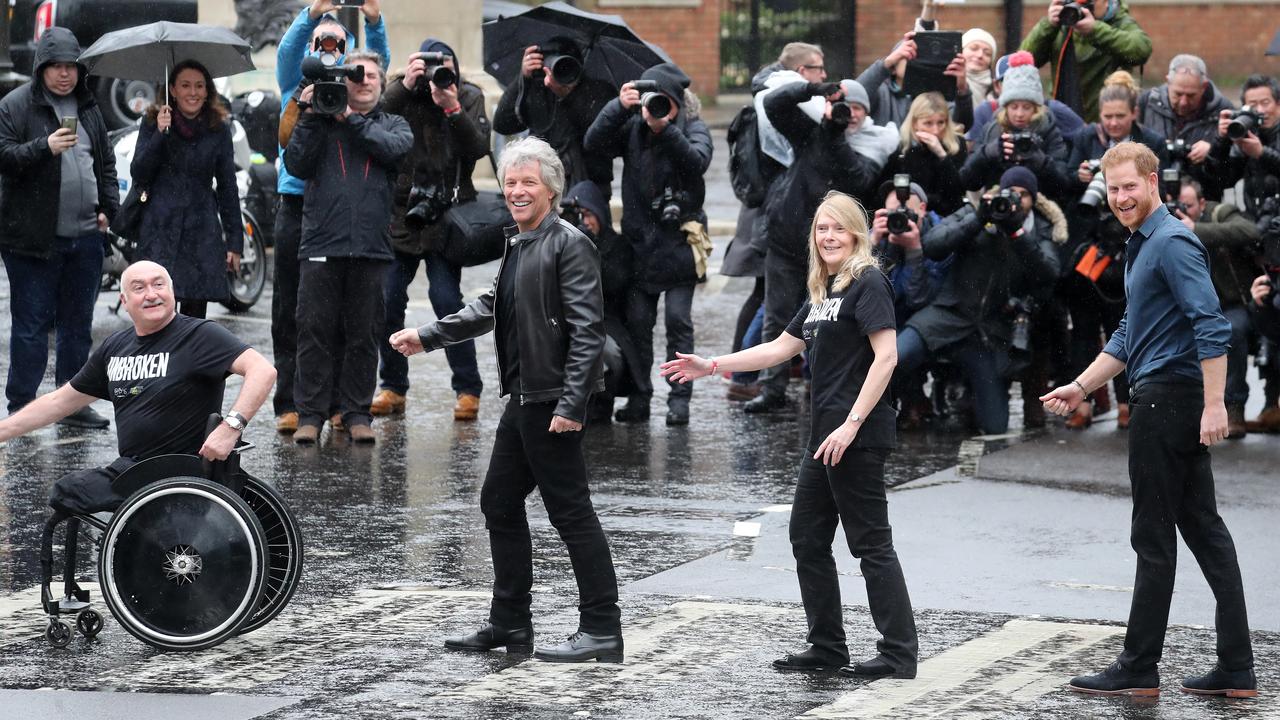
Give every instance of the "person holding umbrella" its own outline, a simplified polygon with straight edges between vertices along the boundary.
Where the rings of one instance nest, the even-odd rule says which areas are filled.
[[[800,466],[789,534],[809,630],[810,648],[774,661],[774,668],[790,671],[820,671],[841,668],[849,658],[842,621],[839,582],[831,547],[838,522],[843,526],[850,552],[860,559],[872,619],[882,635],[876,657],[841,669],[842,673],[859,676],[915,678],[918,642],[909,596],[888,521],[883,465],[896,442],[895,414],[885,395],[896,363],[896,334],[893,290],[873,254],[865,212],[851,196],[833,191],[827,195],[811,221],[807,283],[808,299],[783,333],[768,343],[717,358],[681,353],[661,366],[661,373],[672,381],[684,383],[721,372],[748,371],[774,366],[807,351],[812,374],[812,426],[806,451]]]
[[[178,63],[171,71],[166,103],[151,106],[142,120],[131,168],[132,178],[147,194],[135,260],[150,260],[170,269],[180,313],[203,319],[209,302],[225,300],[229,291],[224,271],[237,271],[244,246],[232,144],[232,130],[227,111],[217,95],[209,70],[193,59]]]

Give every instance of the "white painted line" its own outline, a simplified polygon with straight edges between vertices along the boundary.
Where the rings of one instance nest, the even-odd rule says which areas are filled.
[[[1052,668],[1054,664],[1122,633],[1122,627],[1021,620],[1013,620],[998,629],[941,653],[921,663],[916,680],[880,680],[843,695],[833,703],[812,710],[801,717],[850,720],[874,718],[901,720],[983,717],[993,705],[1005,707],[1015,702],[1027,702],[1062,687],[1069,678]],[[982,705],[965,708],[975,701]]]
[[[1061,581],[1050,581],[1045,584],[1050,587],[1077,590],[1092,590],[1114,592],[1130,594],[1134,591],[1134,587],[1130,586],[1118,586],[1087,583],[1081,583]]]
[[[761,524],[757,522],[738,521],[734,523],[733,531],[733,535],[740,537],[759,537],[761,529]]]
[[[779,504],[777,505],[773,505],[760,509],[759,512],[766,513],[779,513],[784,512],[789,513],[792,509],[792,504]]]

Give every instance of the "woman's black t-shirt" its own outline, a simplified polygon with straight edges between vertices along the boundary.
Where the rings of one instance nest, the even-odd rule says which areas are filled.
[[[215,322],[177,314],[171,322],[158,332],[140,337],[131,329],[115,333],[102,342],[69,384],[79,392],[111,401],[116,412],[119,455],[140,460],[163,454],[196,454],[203,443],[208,415],[221,411],[226,378],[235,359],[250,347]]]
[[[786,329],[787,333],[805,342],[812,381],[812,421],[809,451],[815,451],[825,438],[847,418],[866,380],[874,355],[868,335],[876,331],[896,328],[892,286],[884,273],[873,268],[866,270],[842,292],[830,293],[831,280],[828,284],[828,297],[816,307],[807,301]],[[889,404],[887,389],[861,424],[853,446],[867,448],[893,448],[896,444],[896,413]]]

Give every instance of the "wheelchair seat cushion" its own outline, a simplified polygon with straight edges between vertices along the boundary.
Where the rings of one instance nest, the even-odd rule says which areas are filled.
[[[132,458],[120,457],[107,466],[76,471],[66,474],[55,483],[50,495],[49,504],[53,509],[69,514],[90,514],[99,512],[116,510],[125,498],[117,492],[114,482],[118,477],[136,463]]]

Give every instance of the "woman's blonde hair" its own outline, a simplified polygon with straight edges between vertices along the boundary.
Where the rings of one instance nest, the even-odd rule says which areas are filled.
[[[951,117],[950,110],[944,97],[939,92],[928,92],[916,96],[912,102],[907,114],[901,124],[900,136],[901,138],[900,151],[905,152],[910,149],[916,140],[914,125],[917,120],[940,114],[945,118],[945,126],[939,139],[948,156],[956,154],[960,148],[961,138]]]
[[[1028,125],[1028,129],[1040,124],[1049,111],[1046,104],[1039,104]],[[998,111],[995,117],[995,121],[1006,130],[1013,130],[1008,118],[1007,107],[1002,107]]]
[[[842,292],[868,268],[879,268],[879,264],[872,251],[866,212],[855,198],[837,191],[832,191],[827,194],[815,213],[811,223],[809,255],[809,270],[807,284],[811,303],[818,304],[827,298],[827,282],[831,276],[821,258],[818,247],[817,232],[818,218],[825,215],[852,234],[854,241],[853,252],[836,273],[831,292]]]
[[[1131,74],[1124,70],[1117,70],[1105,78],[1099,100],[1099,107],[1107,102],[1124,101],[1132,112],[1137,110],[1140,88]]]

